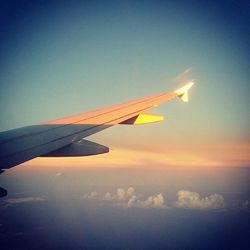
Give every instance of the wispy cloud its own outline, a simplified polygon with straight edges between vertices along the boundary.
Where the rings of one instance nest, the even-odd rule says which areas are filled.
[[[61,176],[62,176],[63,173],[62,172],[58,172],[55,174],[55,178],[57,178]]]
[[[209,196],[202,198],[200,196],[197,192],[193,192],[186,190],[179,190],[177,194],[177,201],[175,202],[175,206],[179,208],[194,209],[208,209],[206,210],[213,209],[220,209],[224,208],[226,204],[225,203],[223,196],[219,194],[213,194]]]
[[[84,195],[84,198],[87,199],[92,199],[97,197],[98,196],[97,192],[93,191],[95,192],[91,192]]]
[[[173,80],[177,82],[181,82],[191,80],[190,77],[191,79],[190,75],[193,69],[192,67],[189,67],[186,69],[185,70],[174,77]]]
[[[44,196],[40,196],[42,197],[26,197],[16,198],[12,198],[4,200],[6,203],[11,204],[16,204],[21,203],[32,202],[45,201],[46,199],[46,197]]]

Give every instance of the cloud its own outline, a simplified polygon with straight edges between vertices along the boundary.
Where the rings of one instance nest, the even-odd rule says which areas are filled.
[[[120,188],[118,188],[116,192],[116,196],[118,200],[122,200],[121,201],[125,199],[126,195],[126,191],[124,189]]]
[[[146,200],[142,201],[136,199],[136,196],[132,196],[130,200],[128,201],[127,206],[129,207],[133,207],[150,208],[166,208],[165,201],[165,200],[162,194],[160,193],[161,194],[150,196],[149,196]]]
[[[94,191],[89,193],[88,193],[84,195],[85,200],[86,199],[90,199],[97,198],[98,195],[96,191]]]
[[[52,176],[52,180],[56,182],[59,181],[61,181],[63,176],[64,176],[64,173],[60,172],[57,172],[56,174]]]
[[[165,197],[162,193],[157,194],[148,196],[143,199],[141,194],[137,195],[135,188],[131,187],[127,189],[122,188],[118,187],[114,192],[107,192],[103,195],[101,195],[96,192],[95,191],[84,195],[84,199],[93,199],[97,200],[101,204],[109,204],[113,206],[118,206],[126,208],[161,208],[167,208]],[[186,190],[181,190],[177,192],[177,200],[178,201],[174,202],[174,207],[181,208],[189,209],[212,210],[220,209],[225,208],[226,205],[223,196],[219,194],[213,194],[209,196],[205,197],[200,197],[199,193]],[[244,207],[249,207],[249,201],[244,202]]]
[[[55,177],[59,177],[64,173],[61,172],[59,172],[55,174]]]
[[[183,73],[184,74],[186,74],[192,71],[192,67],[190,67],[186,69]]]
[[[114,195],[113,195],[109,192],[108,192],[103,196],[103,200],[113,200],[124,201],[131,198],[135,193],[135,189],[132,187],[130,187],[126,190],[122,188],[117,188],[117,189]]]
[[[182,72],[175,76],[173,80],[176,81],[181,82],[186,81],[190,78],[189,74],[190,75],[193,69],[194,68],[190,67],[186,69]]]
[[[45,201],[46,199],[46,197],[44,196],[40,196],[42,197],[30,197],[14,198],[6,199],[5,202],[9,204],[16,204],[21,203],[30,202]]]
[[[223,196],[219,194],[213,194],[209,196],[202,198],[200,196],[197,192],[193,192],[185,190],[179,190],[177,194],[177,201],[175,202],[175,206],[179,208],[196,209],[220,209],[225,207],[225,202]]]
[[[126,190],[122,188],[118,188],[116,191],[116,196],[113,198],[118,198],[116,199],[123,201],[121,200],[126,200],[131,198],[131,197],[135,195],[135,189],[132,187],[130,187]]]
[[[108,192],[104,195],[103,200],[105,200],[109,201],[114,199],[114,197],[110,194],[112,193]]]
[[[128,200],[127,205],[127,207],[133,207],[137,200],[137,199],[136,195],[134,195]]]
[[[127,208],[135,207],[140,208],[166,208],[165,201],[165,200],[162,194],[153,195],[148,197],[144,200],[141,200],[137,197],[135,189],[136,188],[130,187],[126,190],[123,188],[117,188],[114,194],[109,193],[111,192],[106,192],[104,196],[99,196],[100,200],[100,201],[109,202],[113,205],[116,206],[121,206]],[[98,197],[98,194],[95,192],[91,192],[90,194],[86,194],[85,193],[84,198],[89,198],[93,199]]]
[[[131,197],[134,196],[135,192],[135,189],[133,187],[129,187],[127,190],[126,195],[129,199]]]

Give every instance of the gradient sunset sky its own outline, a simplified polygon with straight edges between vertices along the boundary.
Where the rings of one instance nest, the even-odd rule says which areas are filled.
[[[194,79],[196,83],[190,91],[190,102],[186,104],[177,98],[150,111],[165,117],[163,122],[138,126],[118,125],[86,138],[110,147],[110,153],[96,156],[67,158],[37,158],[10,169],[0,175],[0,186],[9,191],[7,196],[0,199],[0,243],[1,249],[138,249],[148,250],[163,249],[249,249],[250,215],[250,78],[249,74],[250,64],[249,52],[250,38],[250,3],[244,0],[212,1],[201,0],[179,1],[117,1],[9,0],[0,2],[0,131],[31,125],[112,105],[164,91],[172,91],[178,88],[186,81]]]
[[[196,85],[190,90],[190,102],[186,105],[177,99],[151,111],[165,116],[165,122],[143,126],[116,126],[89,138],[110,147],[112,152],[107,155],[88,158],[63,160],[63,165],[66,162],[83,165],[87,164],[116,166],[120,163],[129,166],[139,162],[158,161],[163,165],[230,166],[250,166],[250,129],[249,94],[250,90],[249,77],[249,4],[244,1],[234,2],[217,1],[213,4],[207,1],[176,1],[172,2],[160,1],[90,1],[54,1],[50,2],[38,1],[9,1],[1,6],[0,76],[0,130],[2,131],[96,109],[163,91],[172,91],[179,87],[182,81],[195,79]],[[34,163],[49,164],[47,159],[37,159]]]

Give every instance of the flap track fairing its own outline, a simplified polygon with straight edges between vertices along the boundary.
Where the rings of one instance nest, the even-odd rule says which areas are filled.
[[[109,148],[100,144],[86,140],[82,139],[81,141],[71,143],[71,144],[54,151],[51,152],[44,155],[41,156],[43,157],[71,157],[84,156],[101,154],[109,152]]]

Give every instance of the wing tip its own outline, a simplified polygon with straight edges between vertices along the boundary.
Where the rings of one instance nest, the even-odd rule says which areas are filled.
[[[179,98],[182,98],[180,99],[184,102],[188,102],[189,101],[188,92],[191,87],[195,84],[194,80],[191,80],[191,81],[187,83],[187,84],[180,88],[174,91],[174,93],[176,93]]]

